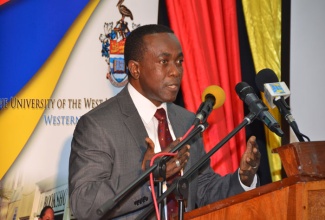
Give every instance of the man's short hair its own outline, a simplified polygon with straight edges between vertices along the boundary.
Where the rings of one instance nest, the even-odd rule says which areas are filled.
[[[147,25],[141,26],[132,31],[128,37],[126,39],[124,50],[124,57],[126,68],[130,60],[133,60],[140,61],[145,50],[146,49],[144,44],[143,37],[147,35],[159,33],[175,33],[169,27],[162,25],[152,24]]]
[[[39,217],[39,218],[43,218],[45,214],[45,213],[48,209],[52,209],[52,207],[50,206],[44,206],[46,207],[42,207],[44,208],[42,209],[40,214]]]

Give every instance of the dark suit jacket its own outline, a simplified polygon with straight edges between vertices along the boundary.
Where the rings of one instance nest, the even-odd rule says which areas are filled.
[[[146,148],[145,138],[148,137],[146,130],[126,87],[120,93],[103,103],[80,118],[73,135],[69,165],[69,189],[71,209],[77,219],[98,219],[96,211],[103,203],[112,198],[142,174],[141,165]],[[244,191],[239,182],[237,172],[223,177],[215,173],[208,165],[202,170],[191,177],[189,187],[189,196],[187,204],[187,211]],[[142,209],[152,203],[151,194],[147,184],[143,183],[108,213],[109,218],[116,217],[120,219],[134,219],[138,216]],[[184,135],[194,120],[195,115],[187,110],[169,102],[167,107],[170,120],[176,137]],[[197,137],[190,145],[190,158],[185,168],[184,173],[205,154],[201,138]]]

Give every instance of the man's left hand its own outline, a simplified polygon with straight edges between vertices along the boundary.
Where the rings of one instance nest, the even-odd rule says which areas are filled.
[[[260,159],[261,155],[259,151],[258,146],[256,142],[256,138],[255,136],[251,136],[247,142],[247,145],[246,150],[241,158],[239,175],[242,183],[247,186],[250,187],[252,183],[260,163]]]

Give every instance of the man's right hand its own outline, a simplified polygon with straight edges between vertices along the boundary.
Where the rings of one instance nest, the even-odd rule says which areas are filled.
[[[184,168],[188,161],[190,155],[189,148],[190,150],[190,145],[185,145],[179,151],[176,156],[175,156],[169,160],[166,164],[166,178],[168,178],[179,172]],[[142,170],[146,170],[146,163],[152,159],[155,154],[154,151],[154,145],[153,141],[149,138],[147,137],[145,140],[147,144],[147,150],[144,156],[144,158],[142,162]],[[165,149],[161,152],[169,152],[180,142],[179,138],[174,141]]]

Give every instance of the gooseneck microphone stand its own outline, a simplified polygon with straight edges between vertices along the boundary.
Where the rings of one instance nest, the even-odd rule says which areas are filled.
[[[216,151],[217,151],[236,134],[243,128],[254,120],[256,119],[257,115],[253,113],[249,113],[239,125],[230,133],[219,143],[211,150],[192,166],[181,178],[183,179],[187,179],[187,180],[203,166]],[[179,183],[173,183],[158,199],[157,197],[157,202],[160,203],[171,193],[176,189],[176,185]],[[136,219],[137,220],[141,220],[145,219],[151,214],[154,209],[153,205],[149,205]],[[179,219],[182,219],[183,215],[183,213],[179,213]]]
[[[308,142],[310,141],[309,137],[305,135],[300,132],[297,124],[290,111],[290,107],[289,106],[285,101],[284,97],[282,95],[279,99],[275,99],[274,102],[278,108],[279,111],[281,115],[283,115],[286,120],[292,129],[296,136],[300,143],[301,142],[305,142],[305,140],[306,138]]]
[[[118,202],[125,198],[125,197],[137,187],[145,181],[152,172],[162,176],[164,176],[166,167],[166,162],[172,157],[165,156],[161,158],[160,162],[156,163],[145,171],[140,177],[130,183],[128,187],[127,187],[119,193],[112,199],[107,200],[101,207],[96,210],[96,212],[99,216],[103,216],[116,206]],[[197,126],[178,144],[170,151],[170,153],[174,153],[181,149],[184,145],[185,145],[194,137],[199,133],[203,132],[205,129],[208,123],[204,123]],[[174,189],[177,187],[175,186],[172,188]],[[161,201],[158,203],[161,203],[162,199]]]

